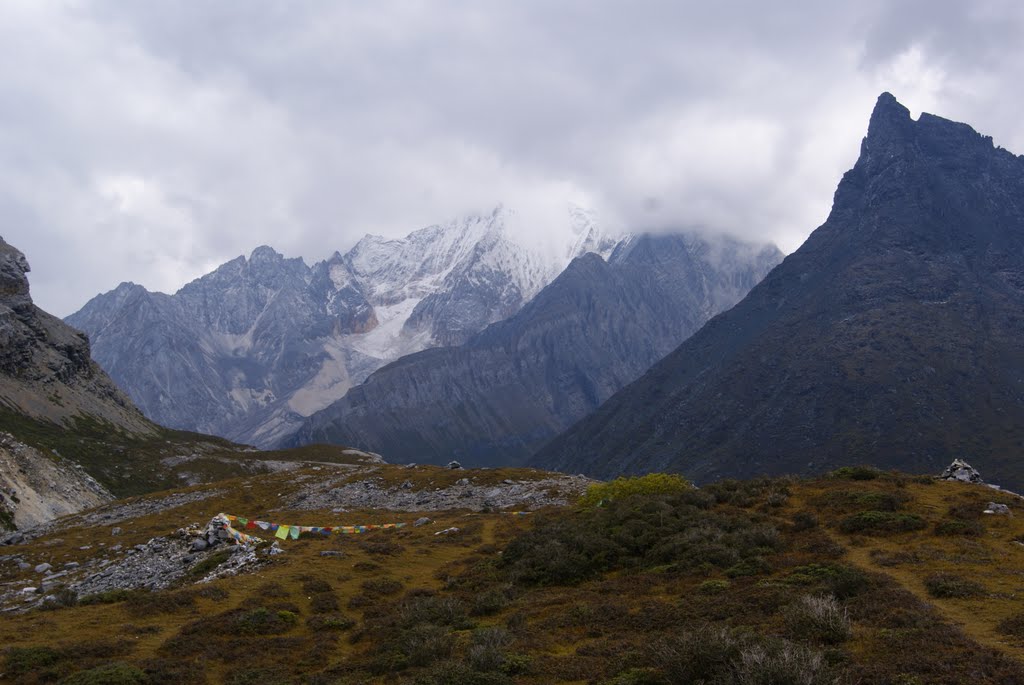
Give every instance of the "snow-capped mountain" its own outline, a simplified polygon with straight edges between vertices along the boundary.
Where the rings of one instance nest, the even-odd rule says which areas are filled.
[[[299,258],[287,259],[266,245],[255,249],[248,259],[240,256],[170,295],[153,293],[129,282],[93,299],[66,321],[90,335],[94,357],[129,394],[149,418],[172,427],[209,433],[260,446],[274,445],[297,428],[306,417],[337,400],[376,369],[404,355],[435,346],[461,344],[488,325],[511,316],[560,273],[574,257],[592,250],[606,257],[622,238],[606,237],[588,211],[571,207],[568,219],[571,230],[563,249],[553,252],[524,246],[518,237],[517,214],[501,206],[491,212],[417,230],[400,240],[367,235],[344,255],[338,253],[310,267]]]

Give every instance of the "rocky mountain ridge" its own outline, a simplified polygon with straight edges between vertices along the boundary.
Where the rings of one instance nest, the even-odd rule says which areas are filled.
[[[399,241],[368,235],[348,251],[307,268],[301,259],[288,259],[265,246],[232,261],[169,296],[127,283],[90,301],[66,321],[91,335],[95,359],[122,385],[147,416],[163,425],[219,435],[244,443],[269,447],[294,431],[308,415],[335,400],[377,368],[405,354],[441,344],[459,344],[489,324],[512,315],[554,277],[579,250],[609,253],[618,240],[607,237],[582,209],[570,215],[575,235],[564,256],[547,256],[521,246],[512,233],[516,225],[515,212],[500,207],[489,214],[424,228]]]
[[[62,425],[66,425],[86,416],[102,421],[129,433],[150,434],[155,429],[91,358],[89,341],[86,336],[35,306],[32,302],[27,275],[30,269],[25,256],[0,238],[0,405],[6,410]]]
[[[620,243],[606,261],[592,252],[574,260],[563,273],[511,318],[490,326],[460,346],[438,348],[407,356],[373,373],[338,402],[312,416],[287,445],[323,442],[346,444],[379,452],[391,460],[442,464],[453,458],[471,466],[519,464],[543,443],[589,412],[694,332],[710,317],[734,304],[783,258],[777,248],[724,238],[689,234],[668,236],[638,235]]]
[[[723,477],[821,471],[838,465],[864,462],[916,472],[935,471],[954,456],[965,455],[994,479],[1018,490],[1024,482],[1017,455],[1024,440],[1024,360],[1019,343],[1024,326],[1024,161],[963,124],[924,113],[917,121],[888,93],[878,99],[857,163],[840,182],[829,219],[737,306],[717,317],[658,364],[539,452],[532,464],[600,476],[672,469],[704,481]]]

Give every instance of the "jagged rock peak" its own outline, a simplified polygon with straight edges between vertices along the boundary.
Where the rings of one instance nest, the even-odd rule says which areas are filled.
[[[870,118],[867,137],[867,142],[885,144],[906,136],[913,130],[914,121],[911,117],[910,110],[896,100],[893,95],[884,91],[879,97]]]
[[[267,245],[261,245],[253,250],[249,258],[249,263],[258,262],[273,262],[282,261],[285,257],[280,253],[279,253],[271,247]]]
[[[879,97],[871,116],[867,135],[863,141],[861,151],[861,163],[868,162],[869,168],[876,169],[889,163],[894,157],[912,154],[922,154],[930,156],[947,154],[951,151],[968,153],[983,150],[989,150],[993,147],[992,138],[979,133],[967,124],[954,121],[923,112],[916,122],[911,116],[910,111],[888,92],[883,92]]]
[[[14,309],[19,309],[33,304],[29,293],[29,284],[26,274],[31,270],[23,253],[7,243],[0,236],[0,303]]]

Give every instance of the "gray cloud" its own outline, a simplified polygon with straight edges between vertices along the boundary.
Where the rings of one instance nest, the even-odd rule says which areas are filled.
[[[1024,70],[1019,3],[1007,2],[700,3],[645,0],[632,3],[396,1],[370,3],[262,2],[181,3],[177,1],[40,3],[26,1],[0,5],[0,235],[26,252],[33,266],[33,290],[39,304],[63,316],[124,279],[167,291],[262,242],[313,261],[352,244],[365,232],[394,235],[503,202],[521,211],[538,236],[552,229],[568,199],[595,207],[607,222],[639,230],[695,226],[769,240],[790,251],[826,216],[839,175],[854,162],[874,99],[888,89],[910,107],[969,122],[1011,150],[1024,151],[1017,90]]]

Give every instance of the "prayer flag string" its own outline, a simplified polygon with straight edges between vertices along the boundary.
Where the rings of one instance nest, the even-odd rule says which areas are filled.
[[[257,529],[271,533],[278,539],[285,540],[289,538],[297,540],[301,534],[312,533],[327,536],[333,534],[361,534],[376,530],[404,528],[407,524],[403,522],[397,523],[337,526],[298,526],[250,519],[220,512],[215,518],[222,522],[230,536],[240,544],[247,544],[260,541],[256,536],[242,532],[238,529],[253,530]]]

